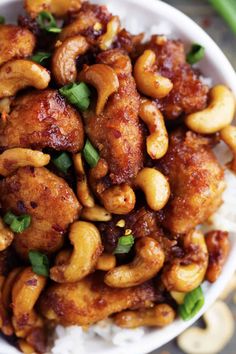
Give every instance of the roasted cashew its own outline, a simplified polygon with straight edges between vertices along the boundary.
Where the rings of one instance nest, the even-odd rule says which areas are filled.
[[[159,271],[163,265],[165,256],[163,251],[159,243],[155,240],[149,237],[145,237],[138,240],[135,245],[136,255],[134,259],[130,264],[124,265],[119,266],[109,271],[105,276],[104,280],[107,285],[112,287],[119,288],[123,288],[135,286],[141,284],[146,281],[154,277]]]
[[[29,60],[18,59],[5,63],[0,69],[0,98],[7,97],[15,95],[18,91],[27,87],[34,87],[40,90],[47,88],[50,80],[50,76],[49,72],[45,68],[38,64],[34,62]]]
[[[114,41],[116,37],[119,32],[120,28],[120,21],[118,16],[113,16],[109,22],[108,21],[107,28],[106,33],[105,33],[99,37],[98,42],[100,49],[104,51],[109,49]]]
[[[76,81],[77,73],[76,60],[79,56],[84,54],[89,49],[89,45],[86,40],[83,36],[77,35],[78,36],[71,37],[67,39],[63,42],[59,42],[58,41],[59,45],[57,45],[52,58],[52,72],[57,84],[63,86]]]
[[[215,85],[210,91],[210,102],[207,108],[201,111],[188,115],[185,120],[185,124],[193,131],[201,134],[212,134],[217,132],[221,130],[231,123],[234,117],[235,111],[235,98],[233,94],[226,86],[222,85]]]
[[[85,207],[90,208],[95,206],[95,202],[91,192],[89,188],[87,179],[83,164],[81,152],[73,156],[74,167],[77,175],[77,196],[81,204]]]
[[[118,313],[115,317],[115,324],[120,327],[125,328],[136,328],[141,326],[162,327],[168,325],[174,321],[175,317],[175,312],[172,307],[167,304],[159,304],[151,308],[132,311],[129,310]]]
[[[162,209],[166,204],[170,196],[170,187],[167,179],[162,173],[153,168],[144,167],[138,174],[135,179],[135,185],[144,191],[144,195],[145,193],[147,203],[152,210],[157,211]]]
[[[4,276],[1,275],[0,278],[0,326],[1,332],[7,336],[10,336],[14,334],[14,330],[10,319],[10,316],[8,312],[9,308],[6,309],[3,303],[2,292],[3,285],[6,280]]]
[[[12,299],[11,298],[12,293],[12,289],[19,274],[22,270],[21,266],[16,268],[14,268],[7,276],[4,282],[3,283],[1,292],[2,296],[2,303],[5,309],[8,310],[11,304]]]
[[[112,216],[110,212],[109,212],[104,208],[98,205],[96,205],[92,207],[86,207],[82,209],[80,217],[85,220],[97,222],[96,221],[104,222],[108,221],[112,219]]]
[[[85,66],[83,70],[79,73],[78,77],[79,81],[82,81],[95,87],[97,91],[98,97],[96,109],[96,113],[98,116],[102,112],[109,97],[118,90],[119,86],[119,81],[116,73],[110,66],[103,64],[95,64],[91,66]]]
[[[220,131],[220,136],[223,141],[227,144],[232,151],[233,153],[233,159],[230,166],[233,171],[236,172],[236,126],[228,126],[226,127]]]
[[[50,271],[50,275],[51,279],[59,283],[72,282],[76,282],[80,280],[93,271],[100,255],[101,255],[103,248],[102,246],[100,234],[97,228],[91,223],[86,222],[82,221],[78,221],[71,225],[69,238],[74,249],[69,260],[64,264],[58,266],[54,266]]]
[[[33,18],[35,18],[40,12],[45,11],[51,12],[53,15],[59,18],[64,17],[67,13],[72,12],[78,11],[80,9],[82,1],[84,0],[25,0],[24,2],[24,6],[27,13]]]
[[[145,95],[158,99],[158,98],[162,98],[168,95],[171,90],[172,90],[173,86],[172,82],[167,78],[160,75],[154,71],[154,66],[156,59],[155,53],[151,50],[145,50],[143,54],[138,58],[134,66],[134,76],[138,90]]]
[[[114,268],[115,268],[116,264],[116,258],[113,254],[103,253],[99,258],[97,262],[96,267],[97,270],[108,271]]]
[[[168,147],[168,134],[165,125],[164,118],[154,101],[144,99],[141,100],[139,115],[140,117],[148,127],[150,134],[147,138],[146,143],[148,155],[153,159],[159,159],[165,155],[167,151]]]
[[[13,233],[3,222],[1,218],[0,219],[0,252],[6,249],[12,242],[14,238],[14,234]]]
[[[212,283],[216,281],[220,275],[222,271],[223,266],[225,263],[229,254],[230,246],[228,235],[228,232],[218,231],[212,231],[207,234],[206,233],[205,239],[207,247],[209,254],[209,262],[208,267],[206,273],[206,279],[210,282]]]
[[[163,272],[162,276],[162,280],[164,284],[168,291],[189,292],[193,290],[199,286],[202,282],[205,276],[208,264],[208,253],[206,244],[204,236],[200,231],[195,230],[190,232],[185,236],[184,241],[184,248],[186,252],[186,256],[183,258],[178,258],[173,261]]]
[[[129,185],[125,184],[120,184],[122,185],[116,185],[109,188],[104,191],[100,196],[106,210],[110,212],[111,213],[122,215],[127,214],[133,210],[135,205],[136,199],[135,194],[133,190]]]
[[[19,339],[17,342],[20,350],[21,350],[22,353],[27,354],[35,354],[35,348],[28,343],[26,343],[28,342],[22,339]]]
[[[50,160],[50,155],[42,153],[42,152],[29,149],[19,148],[13,148],[5,151],[1,154],[0,155],[0,175],[5,176],[7,176],[16,170],[21,167],[29,166],[38,167],[42,167],[48,164]]]

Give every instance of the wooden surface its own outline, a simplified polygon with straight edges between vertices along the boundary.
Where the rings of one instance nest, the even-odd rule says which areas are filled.
[[[199,24],[215,41],[220,47],[226,55],[236,70],[236,37],[221,18],[207,2],[206,0],[166,0],[166,2],[174,6],[186,14]],[[150,354],[183,354],[183,352],[177,347],[176,340],[175,340],[170,343],[159,349]],[[218,354],[236,354],[236,331],[234,336],[230,343]],[[236,304],[232,301],[233,294],[227,301],[233,313],[236,319]]]

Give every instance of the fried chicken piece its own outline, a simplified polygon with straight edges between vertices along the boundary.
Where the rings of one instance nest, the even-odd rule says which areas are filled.
[[[143,150],[144,152],[143,133],[139,121],[138,115],[139,107],[139,96],[137,92],[135,82],[132,73],[132,67],[129,57],[120,50],[110,50],[97,55],[98,62],[108,65],[116,71],[119,81],[119,90],[109,98],[104,110],[98,117],[93,110],[84,113],[85,121],[85,129],[92,143],[100,151],[100,156],[106,160],[109,166],[109,176],[113,184],[120,184],[134,178],[143,165]]]
[[[178,130],[170,135],[170,144],[168,152],[160,161],[156,166],[169,178],[172,194],[165,210],[164,226],[173,233],[186,233],[204,221],[218,208],[222,201],[222,194],[225,188],[224,175],[223,169],[219,164],[215,156],[209,143],[209,139],[198,135],[189,131]]]
[[[145,283],[136,287],[119,289],[117,288],[111,288],[104,284],[102,274],[96,272],[95,274],[84,279],[76,283],[70,284],[55,284],[50,286],[42,295],[40,300],[40,304],[41,313],[47,318],[63,325],[76,325],[87,326],[106,318],[114,313],[119,312],[125,309],[133,307],[146,306],[153,301],[154,301],[156,296],[154,288],[151,283]]]
[[[201,83],[197,74],[186,61],[186,55],[184,49],[184,44],[178,40],[167,40],[160,36],[153,36],[151,40],[147,45],[147,48],[152,49],[156,55],[156,63],[158,72],[165,77],[169,78],[173,84],[173,88],[169,94],[169,95],[162,99],[157,100],[159,109],[163,112],[166,118],[170,119],[174,119],[178,117],[183,113],[187,114],[204,109],[206,107],[208,96],[207,96],[209,88]]]
[[[13,25],[0,25],[0,66],[6,62],[12,59],[23,58],[30,56],[33,52],[35,45],[35,38],[33,34],[29,30]]]
[[[38,168],[27,167],[18,169],[16,173],[0,181],[0,200],[3,212],[11,211],[17,215],[26,214],[31,215],[32,219],[30,227],[23,232],[15,235],[13,244],[17,252],[23,257],[27,258],[29,250],[37,250],[49,254],[58,250],[63,245],[63,236],[67,230],[70,223],[77,219],[81,208],[72,190],[63,179],[56,176],[45,168]]]
[[[6,124],[0,121],[0,147],[5,149],[16,147],[42,149],[46,147],[52,148],[56,150],[60,150],[72,152],[77,152],[83,147],[84,139],[84,134],[82,122],[79,113],[67,103],[59,94],[56,90],[49,89],[44,91],[37,91],[25,94],[14,101],[12,107],[12,111],[7,119]]]

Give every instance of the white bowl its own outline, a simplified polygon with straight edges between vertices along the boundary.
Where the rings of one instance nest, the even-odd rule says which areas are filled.
[[[221,50],[215,43],[200,27],[184,14],[171,6],[158,0],[91,0],[91,2],[103,4],[107,4],[110,9],[123,18],[127,16],[131,21],[130,25],[132,28],[132,18],[140,24],[141,30],[146,29],[153,25],[162,24],[166,22],[170,24],[174,37],[182,39],[189,46],[193,41],[202,44],[206,50],[205,58],[201,62],[199,66],[204,75],[213,79],[213,83],[223,83],[230,87],[236,95],[236,75],[234,70],[229,62]],[[163,329],[153,330],[148,331],[142,339],[132,343],[126,344],[125,347],[115,347],[108,343],[98,338],[90,341],[86,344],[86,352],[93,354],[121,354],[125,353],[134,354],[145,354],[165,344],[177,336],[194,322],[204,313],[220,294],[232,276],[236,269],[236,234],[231,234],[231,251],[223,270],[222,274],[214,285],[205,284],[205,305],[195,318],[187,322],[177,319],[174,323]],[[8,21],[14,22],[18,14],[22,12],[22,0],[0,0],[0,14],[5,15]],[[7,345],[5,341],[0,339],[0,354],[20,353],[13,348]],[[236,200],[234,208],[236,210]],[[162,26],[164,32],[164,27]]]

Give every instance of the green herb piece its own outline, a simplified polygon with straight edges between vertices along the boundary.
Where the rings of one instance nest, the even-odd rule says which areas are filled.
[[[42,52],[38,52],[34,54],[31,58],[31,60],[39,64],[43,63],[45,61],[50,58],[52,54],[50,53]]]
[[[17,216],[11,212],[7,212],[9,213],[6,213],[3,219],[6,224],[9,225],[10,229],[14,232],[17,233],[21,233],[29,227],[31,222],[31,216],[26,214],[25,214],[18,216]]]
[[[188,293],[186,295],[184,299],[184,303],[179,306],[179,314],[182,319],[186,321],[187,321],[194,317],[200,310],[203,307],[204,303],[204,295],[200,286],[199,287]]]
[[[51,13],[46,11],[41,11],[36,20],[39,25],[41,29],[48,31],[46,32],[55,33],[59,33],[63,30],[62,29],[58,27],[55,19]]]
[[[0,24],[5,24],[5,17],[0,15]]]
[[[86,161],[89,165],[92,168],[96,166],[100,158],[99,154],[95,148],[93,146],[89,140],[90,139],[87,139],[83,150],[83,155]]]
[[[72,165],[72,161],[68,153],[64,152],[58,156],[54,158],[52,158],[52,161],[54,164],[58,169],[59,170],[65,174],[67,174],[68,170]]]
[[[49,276],[49,261],[47,256],[37,251],[29,251],[29,259],[32,266],[32,271],[38,275],[41,275],[47,277]]]
[[[79,109],[83,111],[87,110],[90,104],[90,98],[91,92],[89,88],[85,83],[81,82],[82,83],[73,83],[65,86],[60,89],[59,90],[59,91],[63,97],[64,96],[70,103],[74,105]]]
[[[205,54],[205,48],[199,44],[195,43],[194,43],[191,48],[190,52],[187,55],[186,59],[188,63],[192,65],[198,62],[203,59],[203,58]]]
[[[209,0],[209,1],[211,4],[219,13],[225,20],[233,31],[235,34],[236,32],[236,1],[234,0]]]
[[[133,235],[129,235],[127,236],[122,236],[119,238],[117,246],[114,252],[114,254],[120,254],[129,253],[134,243],[134,237]]]

